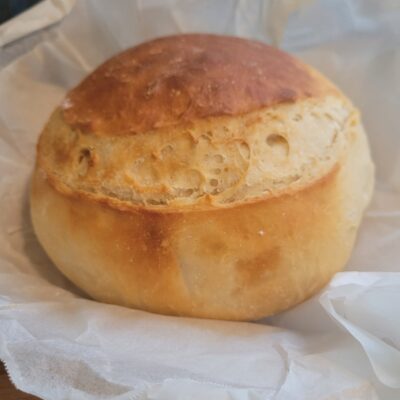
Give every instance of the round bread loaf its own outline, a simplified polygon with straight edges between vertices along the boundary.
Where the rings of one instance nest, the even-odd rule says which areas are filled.
[[[333,84],[310,67],[277,49],[255,41],[216,35],[189,34],[162,38],[139,45],[108,60],[68,93],[63,103],[55,110],[40,137],[31,195],[31,211],[34,228],[42,245],[57,267],[75,284],[97,300],[165,314],[238,320],[255,320],[284,310],[306,299],[327,283],[333,274],[343,268],[351,252],[363,212],[369,200],[373,185],[373,168],[366,138],[356,109]]]

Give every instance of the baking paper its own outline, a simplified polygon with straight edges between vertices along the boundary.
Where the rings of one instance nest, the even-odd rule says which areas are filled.
[[[48,400],[131,399],[178,400],[183,399],[294,400],[400,399],[400,314],[397,310],[400,300],[400,136],[398,118],[400,107],[400,3],[388,0],[344,1],[318,0],[288,1],[134,0],[79,0],[60,24],[19,40],[0,49],[0,65],[9,64],[0,71],[0,355],[12,380],[19,388]],[[281,47],[317,67],[338,85],[361,110],[377,168],[377,184],[373,199],[364,219],[354,251],[345,271],[335,276],[328,287],[308,301],[284,313],[257,323],[240,323],[169,317],[98,303],[87,298],[57,272],[36,240],[29,217],[28,194],[37,138],[52,109],[60,102],[66,92],[101,62],[119,51],[153,37],[178,32],[214,32],[254,38]],[[25,22],[35,26],[26,13],[0,27],[0,44],[9,41]]]

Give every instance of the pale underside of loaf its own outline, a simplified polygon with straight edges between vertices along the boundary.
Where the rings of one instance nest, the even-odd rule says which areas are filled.
[[[67,193],[80,193],[101,200],[112,200],[128,206],[144,206],[157,209],[211,206],[230,206],[262,198],[276,197],[284,193],[292,193],[310,185],[327,175],[339,162],[349,140],[350,127],[359,124],[358,113],[349,102],[340,96],[327,96],[274,105],[233,117],[215,117],[196,120],[186,124],[157,129],[149,132],[126,135],[113,135],[113,131],[103,134],[88,134],[78,128],[72,128],[65,121],[60,109],[56,110],[45,128],[39,144],[39,164],[47,173],[51,182],[61,191]]]

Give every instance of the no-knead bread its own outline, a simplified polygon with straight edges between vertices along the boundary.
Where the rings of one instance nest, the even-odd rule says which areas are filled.
[[[369,200],[373,185],[373,168],[365,135],[356,109],[335,86],[313,69],[281,51],[258,42],[225,36],[192,34],[165,37],[142,44],[117,55],[99,67],[68,94],[62,104],[55,110],[40,137],[31,194],[31,210],[34,227],[40,242],[56,265],[69,279],[95,299],[165,314],[240,320],[253,320],[279,312],[304,300],[326,284],[334,273],[343,268],[351,252],[363,212]]]

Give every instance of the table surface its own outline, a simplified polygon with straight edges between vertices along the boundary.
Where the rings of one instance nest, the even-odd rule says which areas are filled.
[[[10,381],[2,363],[0,362],[0,399],[3,400],[39,400],[38,398],[20,391],[16,389]]]

